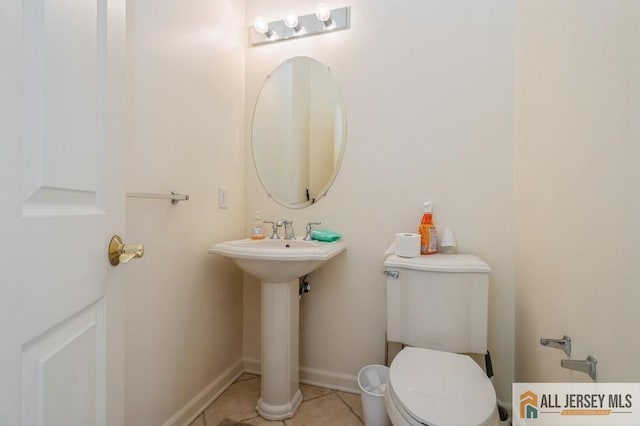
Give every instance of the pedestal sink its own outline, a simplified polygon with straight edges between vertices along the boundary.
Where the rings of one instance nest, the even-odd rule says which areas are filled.
[[[299,285],[298,278],[313,271],[347,248],[342,241],[328,243],[300,240],[253,240],[245,239],[216,244],[209,249],[209,253],[230,257],[243,270],[261,280],[262,334],[262,384],[261,395],[256,409],[263,418],[270,420],[279,420],[292,417],[302,401],[298,378],[299,358],[299,299],[298,295]]]

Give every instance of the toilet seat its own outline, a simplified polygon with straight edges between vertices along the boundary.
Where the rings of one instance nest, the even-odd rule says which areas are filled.
[[[387,408],[391,402],[399,412],[394,415],[401,415],[407,424],[435,426],[484,426],[496,424],[497,415],[495,391],[492,384],[484,372],[470,357],[453,353],[417,348],[407,347],[398,354],[391,365],[385,400]]]

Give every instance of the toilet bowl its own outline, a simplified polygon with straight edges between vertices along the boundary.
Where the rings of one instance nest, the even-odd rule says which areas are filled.
[[[469,356],[448,352],[420,348],[406,347],[397,355],[390,366],[389,377],[384,398],[385,407],[393,426],[407,425],[448,426],[496,426],[500,425],[495,391],[491,382],[483,370]]]

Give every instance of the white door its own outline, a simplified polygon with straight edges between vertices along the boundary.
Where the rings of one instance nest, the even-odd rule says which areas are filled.
[[[123,332],[122,265],[114,269],[107,261],[107,246],[112,235],[124,231],[124,196],[120,158],[124,131],[125,0],[1,0],[0,5],[0,426],[37,425],[75,426],[123,424]]]

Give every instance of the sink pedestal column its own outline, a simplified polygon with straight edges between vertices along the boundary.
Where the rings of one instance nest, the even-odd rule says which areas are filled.
[[[279,420],[292,417],[302,401],[302,395],[299,389],[299,280],[295,280],[283,282],[261,282],[262,347],[262,360],[261,395],[256,408],[259,414],[264,418],[270,420]]]

